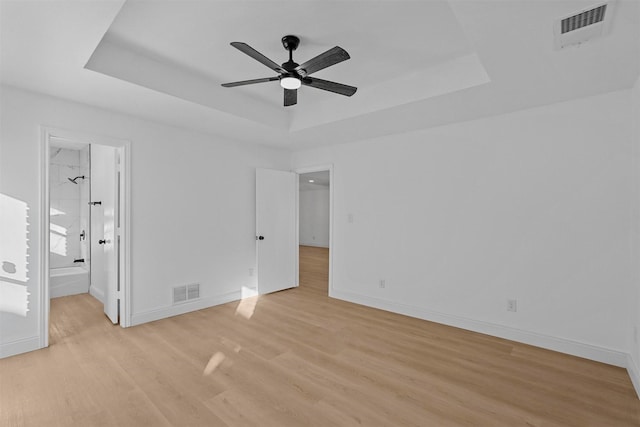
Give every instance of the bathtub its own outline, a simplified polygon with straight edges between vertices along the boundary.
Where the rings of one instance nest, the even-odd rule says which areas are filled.
[[[73,267],[68,267],[54,268],[50,270],[49,293],[50,298],[53,298],[83,293],[88,293],[90,281],[89,278],[89,272],[86,268],[78,266]]]

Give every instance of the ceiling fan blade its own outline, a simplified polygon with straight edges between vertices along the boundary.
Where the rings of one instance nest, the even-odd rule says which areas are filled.
[[[295,105],[297,104],[297,89],[284,89],[284,105],[285,107]]]
[[[280,73],[286,73],[286,71],[278,64],[268,58],[247,44],[242,42],[231,42],[230,44],[237,49],[261,63],[273,70]]]
[[[301,76],[305,77],[320,70],[351,58],[349,54],[343,49],[337,46],[336,46],[296,67],[295,69]]]
[[[334,82],[310,77],[306,77],[308,78],[302,79],[302,84],[312,87],[328,91],[347,96],[351,96],[357,91],[356,87]]]
[[[259,83],[274,81],[279,80],[279,77],[271,77],[267,78],[264,78],[256,79],[226,83],[222,84],[223,87],[233,87],[252,84]]]

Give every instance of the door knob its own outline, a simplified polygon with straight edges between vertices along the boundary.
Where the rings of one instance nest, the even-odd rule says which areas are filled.
[[[107,241],[103,239],[99,239],[101,240],[98,240],[98,244],[106,244],[107,242]]]
[[[257,239],[260,240],[264,240],[264,236],[258,236]]]

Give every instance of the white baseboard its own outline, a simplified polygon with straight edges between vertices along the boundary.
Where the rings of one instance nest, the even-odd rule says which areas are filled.
[[[302,246],[307,246],[325,248],[329,249],[329,245],[327,244],[320,244],[313,242],[315,243],[306,243],[300,242],[299,245]]]
[[[0,344],[0,359],[40,349],[40,336],[35,336],[33,337],[25,338]]]
[[[94,286],[90,286],[89,291],[90,295],[91,295],[97,299],[102,303],[104,304],[104,291],[99,289]]]
[[[83,283],[77,284],[78,283],[67,286],[55,287],[51,287],[49,295],[50,298],[55,298],[85,293],[87,293],[87,288],[86,284],[81,284]]]
[[[631,380],[637,395],[640,399],[640,370],[638,366],[630,355],[627,355],[627,364],[626,368]]]
[[[602,347],[547,335],[527,331],[491,323],[428,310],[418,307],[377,298],[333,289],[330,296],[339,299],[392,312],[460,328],[531,345],[584,358],[624,368],[628,368],[628,357],[627,353]]]
[[[197,300],[146,311],[132,315],[131,326],[133,326],[191,312],[242,299],[242,291],[235,291],[229,293],[206,298],[202,298]]]

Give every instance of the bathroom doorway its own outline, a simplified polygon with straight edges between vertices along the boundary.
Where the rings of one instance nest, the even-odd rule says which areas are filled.
[[[49,162],[49,223],[50,249],[49,254],[50,272],[49,297],[54,298],[89,292],[91,280],[90,223],[91,210],[89,205],[91,189],[90,166],[90,145],[52,137],[50,141]]]
[[[86,294],[97,300],[110,322],[125,327],[129,325],[128,300],[128,185],[128,173],[127,154],[129,149],[128,142],[77,134],[56,130],[44,130],[43,158],[47,160],[44,165],[43,183],[44,245],[42,283],[42,314],[43,324],[41,338],[42,347],[48,346],[50,298]]]

